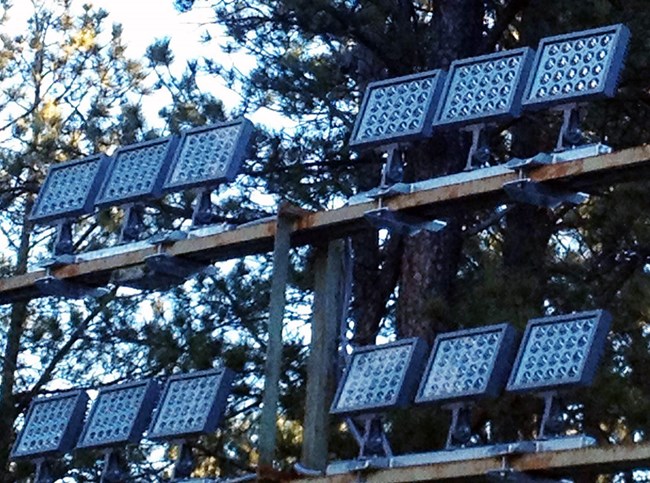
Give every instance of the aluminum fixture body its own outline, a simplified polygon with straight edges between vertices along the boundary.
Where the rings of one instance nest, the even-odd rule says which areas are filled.
[[[421,338],[409,338],[386,344],[356,348],[351,356],[345,372],[340,382],[330,410],[330,414],[351,415],[370,414],[384,411],[410,403],[416,389],[426,357],[427,345]]]
[[[522,96],[533,60],[534,51],[529,48],[520,48],[471,58],[456,60],[451,64],[446,78],[439,105],[433,121],[434,128],[439,126],[452,127],[485,123],[515,117],[520,114]]]
[[[432,132],[432,121],[439,99],[445,75],[440,69],[369,83],[366,89],[350,140],[350,147],[361,148],[383,146],[396,143],[422,139],[430,137]]]
[[[215,431],[222,417],[226,407],[227,398],[230,392],[235,373],[231,369],[221,368],[183,374],[173,375],[167,380],[161,396],[157,411],[150,424],[147,437],[153,440],[179,440],[210,433]]]
[[[162,196],[162,185],[178,142],[178,138],[171,137],[148,141],[119,148],[112,157],[103,184],[95,202],[96,206],[102,208],[106,207],[150,200]]]
[[[523,99],[524,109],[539,109],[557,105],[568,104],[597,98],[613,96],[615,92],[623,66],[630,35],[629,29],[623,24],[615,25],[541,39]]]
[[[119,446],[139,442],[148,424],[159,393],[159,385],[153,380],[145,380],[121,384],[117,384],[101,388],[93,405],[76,448],[94,448]]]
[[[95,197],[104,178],[109,158],[102,154],[98,154],[77,160],[51,165],[45,180],[41,188],[30,216],[31,221],[45,224],[69,219],[93,212]]]
[[[544,392],[591,384],[600,358],[604,350],[608,331],[611,323],[611,316],[605,310],[598,310],[565,315],[533,319],[528,322],[508,383],[506,390],[510,392]]]
[[[74,390],[47,397],[38,397],[31,403],[25,419],[23,428],[16,440],[11,455],[11,459],[29,459],[33,460],[66,453],[74,448],[83,425],[84,417],[88,401],[88,397],[85,391]]]
[[[171,163],[163,188],[164,192],[169,192],[198,187],[212,188],[223,182],[232,181],[239,171],[247,150],[248,145],[253,129],[253,124],[245,118],[233,121],[195,128],[183,133]]]
[[[517,348],[518,336],[517,331],[508,323],[439,334],[436,338],[415,399],[415,403],[445,403],[485,397],[496,397],[502,390],[507,380]]]

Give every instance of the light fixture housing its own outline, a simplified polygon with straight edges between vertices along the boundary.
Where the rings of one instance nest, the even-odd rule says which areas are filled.
[[[436,339],[415,398],[416,404],[431,403],[447,403],[479,398],[496,397],[502,390],[507,380],[517,348],[518,332],[509,324],[503,323],[494,325],[439,334]]]
[[[439,98],[445,75],[443,70],[434,70],[370,83],[368,83],[349,143],[351,147],[360,148],[373,147],[428,138],[432,132],[432,121]]]
[[[518,116],[521,110],[521,99],[531,67],[534,51],[529,48],[520,48],[476,57],[456,60],[450,66],[438,108],[433,121],[433,126],[455,127],[485,123]]]
[[[108,158],[102,154],[97,154],[80,159],[51,165],[45,180],[40,190],[30,216],[30,220],[37,223],[46,224],[62,220],[67,220],[93,212],[95,197],[105,175]]]
[[[526,392],[546,392],[591,384],[596,372],[597,366],[605,347],[608,332],[611,322],[611,317],[607,311],[597,310],[557,316],[533,319],[529,321],[507,385],[506,391],[517,393]]]
[[[141,202],[160,197],[162,193],[162,187],[169,165],[178,143],[178,137],[168,137],[139,143],[118,148],[112,157],[102,186],[95,202],[96,206],[100,208],[137,202]]]
[[[11,459],[37,459],[66,453],[74,448],[83,425],[88,400],[88,396],[85,391],[73,390],[50,396],[38,397],[31,403],[25,418],[24,425],[14,444],[11,455]]]
[[[159,402],[158,407],[149,427],[147,438],[154,440],[179,440],[210,433],[215,431],[222,417],[226,407],[227,398],[230,392],[235,373],[227,367],[170,376],[166,383]]]
[[[247,150],[248,144],[253,131],[253,124],[244,118],[233,121],[198,127],[185,132],[181,136],[178,147],[172,160],[163,188],[164,192],[170,192],[199,187],[205,187],[212,188],[223,182],[232,181],[239,171]]]
[[[107,386],[100,389],[90,412],[76,448],[95,448],[119,446],[139,442],[148,424],[159,393],[159,386],[155,380],[144,380]]]
[[[544,38],[540,41],[530,77],[524,94],[523,105],[525,109],[539,109],[557,105],[563,105],[598,98],[614,96],[624,62],[630,35],[629,29],[623,23],[610,26]]]
[[[339,385],[330,410],[330,414],[347,415],[355,415],[365,413],[376,413],[403,406],[411,402],[426,358],[427,344],[420,338],[408,338],[386,344],[360,347],[354,349]]]

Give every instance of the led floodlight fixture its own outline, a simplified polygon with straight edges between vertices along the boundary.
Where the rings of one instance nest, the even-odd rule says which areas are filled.
[[[105,173],[107,157],[102,154],[98,154],[81,159],[52,165],[49,169],[47,176],[41,188],[30,216],[30,220],[39,223],[50,223],[59,220],[64,220],[90,213],[94,210],[94,200]]]
[[[530,70],[533,52],[530,48],[521,48],[452,62],[433,123],[434,127],[462,127],[472,133],[472,143],[468,156],[466,170],[472,169],[474,160],[479,166],[489,162],[491,155],[484,131],[487,124],[502,119],[507,119],[518,115],[521,109],[521,98]]]
[[[488,122],[517,116],[521,108],[521,98],[529,72],[534,51],[529,48],[520,48],[466,59],[456,60],[450,66],[438,109],[433,122],[433,126],[460,126]]]
[[[368,83],[350,141],[350,146],[357,148],[379,146],[426,138],[431,136],[433,115],[438,102],[444,76],[444,72],[438,70]]]
[[[113,156],[103,184],[95,202],[96,206],[101,208],[116,205],[124,205],[128,203],[141,202],[161,195],[161,188],[178,141],[176,137],[167,138],[148,141],[119,148]]]
[[[623,24],[616,25],[551,37],[543,38],[540,42],[530,78],[524,95],[523,104],[524,108],[537,109],[554,106],[563,111],[563,122],[556,146],[556,151],[560,152],[566,150],[565,145],[573,149],[585,143],[585,137],[581,131],[577,103],[596,98],[614,96],[623,66],[630,35],[629,29]],[[585,152],[582,157],[599,154],[603,149],[612,149],[600,144],[582,147]]]
[[[516,349],[516,330],[507,323],[441,334],[437,336],[426,368],[415,399],[415,403],[438,403],[497,396],[505,384],[512,365]]]
[[[73,449],[75,445],[83,424],[88,397],[84,391],[75,390],[62,393],[49,397],[39,397],[32,402],[25,418],[25,424],[14,445],[11,455],[12,459],[36,459],[65,453]]]
[[[226,407],[227,398],[230,392],[235,373],[228,368],[220,368],[172,376],[168,379],[148,431],[148,438],[154,440],[180,441],[174,468],[173,480],[191,475],[195,465],[192,449],[187,443],[188,439],[215,431],[222,417]]]
[[[359,457],[380,457],[393,455],[384,431],[382,418],[378,414],[393,408],[403,406],[410,402],[415,391],[425,359],[427,347],[423,340],[416,338],[409,338],[387,344],[357,347],[352,354],[340,382],[329,413],[349,416],[346,420],[348,427],[360,448]]]
[[[83,431],[76,448],[94,448],[125,445],[131,443],[137,443],[141,438],[143,432],[146,428],[158,394],[158,384],[152,380],[134,382],[114,385],[101,388],[90,412]]]
[[[138,239],[144,227],[143,220],[144,208],[140,203],[160,196],[162,192],[162,186],[172,157],[175,151],[178,141],[177,137],[172,137],[148,141],[119,148],[113,156],[103,183],[95,203],[96,207],[102,208],[114,205],[125,205],[126,209],[119,241],[133,241]]]
[[[610,97],[614,95],[623,66],[630,34],[629,30],[624,24],[615,25],[541,39],[539,44],[531,75],[524,96],[523,104],[527,108],[542,108],[600,97]]]
[[[417,386],[426,351],[426,344],[419,338],[410,338],[383,345],[357,347],[352,355],[346,371],[339,384],[330,413],[348,415],[364,413],[374,413],[405,405],[410,401]]]
[[[213,207],[211,199],[211,191],[221,183],[232,180],[237,175],[246,152],[253,129],[252,123],[244,118],[234,121],[199,127],[183,133],[163,188],[168,192],[177,191],[192,188],[202,188],[197,197],[192,219],[192,226],[198,226],[213,223]]]
[[[506,389],[511,392],[539,392],[588,385],[592,382],[601,355],[604,349],[611,318],[607,311],[599,310],[558,316],[534,319],[529,321]]]
[[[165,386],[159,404],[148,431],[148,438],[154,440],[175,440],[184,439],[210,433],[215,431],[225,410],[226,402],[234,376],[234,372],[227,368],[223,368],[176,375],[170,377]]]
[[[415,399],[415,403],[445,403],[452,412],[452,419],[446,443],[447,449],[468,443],[472,440],[471,417],[471,403],[476,399],[495,396],[499,394],[506,382],[516,350],[517,333],[513,327],[506,323],[490,326],[444,333],[437,336]]]
[[[72,225],[75,217],[90,213],[94,210],[94,199],[105,174],[107,159],[102,153],[77,160],[51,165],[29,218],[34,222],[44,224],[56,224],[57,228],[53,250],[55,255],[70,255],[74,250],[72,235]]]
[[[558,391],[591,384],[596,371],[598,362],[604,350],[607,335],[611,321],[611,317],[608,312],[601,310],[529,320],[507,387],[509,392],[533,392],[543,397],[545,401],[538,437],[543,440],[549,436],[561,436],[566,434],[566,426],[565,407],[557,397]]]
[[[248,145],[253,129],[253,124],[248,120],[243,118],[235,121],[195,128],[183,133],[180,139],[178,148],[174,156],[163,189],[168,192],[197,187],[214,187],[220,183],[233,180],[238,173]]]

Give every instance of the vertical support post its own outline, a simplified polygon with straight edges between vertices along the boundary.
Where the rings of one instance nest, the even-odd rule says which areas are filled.
[[[268,341],[266,354],[263,405],[260,420],[259,449],[259,473],[271,473],[276,450],[277,412],[282,359],[282,335],[284,312],[286,300],[285,294],[288,275],[290,240],[293,218],[290,213],[285,213],[281,206],[278,214],[273,255],[273,266],[268,327]]]
[[[307,368],[306,401],[301,462],[304,467],[315,470],[324,471],[327,465],[329,427],[329,410],[334,388],[334,365],[337,353],[336,346],[337,333],[343,298],[341,291],[341,284],[345,246],[342,240],[331,241],[326,251],[322,246],[318,248],[314,268],[315,276],[310,351]]]

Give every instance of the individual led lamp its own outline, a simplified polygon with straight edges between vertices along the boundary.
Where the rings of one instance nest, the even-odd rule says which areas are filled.
[[[107,157],[99,154],[77,160],[51,165],[45,180],[42,185],[30,216],[30,220],[36,223],[56,225],[56,233],[53,254],[57,256],[73,254],[74,249],[72,238],[72,225],[75,219],[82,215],[92,213],[94,209],[94,199],[105,174]]]
[[[180,444],[174,470],[174,478],[189,477],[194,467],[191,448],[187,443],[189,439],[214,432],[219,424],[226,407],[226,403],[235,373],[228,368],[221,368],[171,376],[167,381],[163,390],[157,410],[150,424],[147,437],[152,440],[171,441]]]
[[[417,386],[425,358],[427,348],[425,342],[417,338],[410,338],[383,345],[357,347],[350,357],[345,373],[341,379],[332,405],[330,409],[330,414],[347,416],[347,424],[360,449],[359,458],[392,456],[392,451],[383,430],[383,423],[379,414],[388,410],[403,406],[410,402]]]
[[[471,406],[474,401],[481,398],[496,397],[504,387],[516,352],[517,333],[513,327],[506,323],[490,326],[444,333],[437,336],[415,399],[416,404],[445,404],[452,412],[452,421],[449,431],[446,445],[447,449],[468,444],[473,436],[470,423]]]
[[[74,448],[83,424],[88,398],[87,394],[83,391],[74,390],[52,396],[36,398],[31,404],[25,418],[24,427],[17,438],[12,450],[11,458],[15,460],[24,459],[33,461],[36,465],[35,483],[43,483],[53,481],[50,475],[48,459],[54,456],[65,454]]]
[[[101,481],[105,482],[122,481],[127,477],[127,473],[124,469],[123,458],[119,451],[121,446],[138,443],[148,424],[157,399],[159,388],[157,383],[153,379],[122,384],[117,384],[101,388],[90,412],[77,446],[80,449],[101,448],[105,449],[104,464]]]
[[[456,61],[452,62],[445,83],[440,103],[433,121],[434,128],[443,127],[460,127],[472,133],[472,144],[468,156],[466,170],[472,169],[474,160],[483,165],[489,161],[490,153],[484,134],[486,125],[492,122],[516,117],[521,111],[521,98],[529,73],[533,55],[532,49],[521,48]]]
[[[401,181],[401,165],[405,143],[430,137],[432,132],[432,121],[444,78],[444,72],[439,69],[421,73],[368,83],[350,140],[350,146],[356,148],[377,147],[387,153],[387,162],[382,173],[382,187]]]
[[[112,157],[102,186],[95,202],[96,207],[103,208],[116,205],[122,205],[126,207],[125,217],[119,241],[133,241],[138,239],[142,230],[143,202],[159,197],[162,192],[162,186],[172,157],[175,151],[178,141],[176,137],[148,141],[119,148]]]
[[[246,154],[247,147],[253,130],[253,124],[248,120],[244,118],[235,121],[194,128],[182,134],[178,148],[171,163],[169,171],[163,187],[166,192],[170,192],[194,188],[200,188],[192,218],[193,226],[197,226],[212,223],[213,218],[211,198],[211,192],[222,183],[233,180],[238,173],[242,162]]]
[[[530,77],[524,94],[523,105],[525,109],[538,109],[553,107],[563,111],[563,124],[556,145],[557,152],[566,149],[566,145],[575,146],[583,143],[579,123],[577,103],[597,98],[612,97],[615,93],[623,66],[630,34],[629,29],[624,25],[618,24],[600,28],[551,37],[544,38],[540,41]]]
[[[507,391],[515,393],[533,392],[545,398],[545,407],[539,433],[539,439],[561,434],[564,429],[563,416],[564,408],[557,397],[559,391],[591,384],[604,349],[611,320],[609,313],[602,310],[592,311],[530,320],[528,324],[507,385]]]

